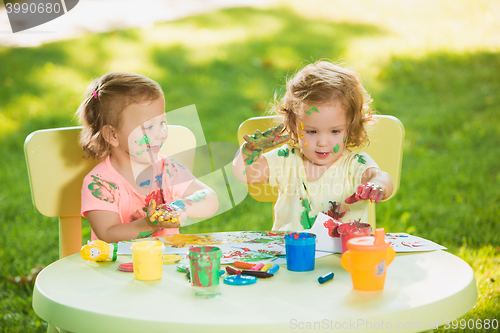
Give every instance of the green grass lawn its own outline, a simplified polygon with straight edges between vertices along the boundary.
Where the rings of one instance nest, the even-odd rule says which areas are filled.
[[[265,112],[275,93],[280,93],[286,78],[307,63],[323,58],[342,61],[359,71],[379,113],[393,115],[401,119],[406,129],[401,190],[393,200],[378,205],[376,225],[392,232],[408,232],[440,243],[470,264],[475,272],[479,295],[476,305],[463,319],[500,319],[500,228],[498,203],[500,199],[500,39],[500,4],[495,1],[301,1],[297,0],[256,8],[228,9],[150,27],[86,35],[76,39],[47,44],[34,48],[0,48],[0,199],[0,332],[43,332],[47,327],[31,309],[32,284],[12,283],[6,277],[27,276],[36,265],[48,265],[58,258],[58,229],[56,219],[43,217],[32,206],[23,152],[24,140],[30,132],[40,129],[76,125],[73,115],[90,80],[109,71],[128,71],[146,74],[160,83],[166,95],[167,111],[196,104],[207,142],[237,142],[236,131],[241,121]],[[214,231],[270,229],[272,225],[271,206],[248,198],[234,209],[184,230],[189,233]],[[89,226],[85,221],[83,239],[89,239]]]

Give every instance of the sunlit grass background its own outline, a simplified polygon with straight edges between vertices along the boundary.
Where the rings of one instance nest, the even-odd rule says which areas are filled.
[[[0,332],[43,332],[47,327],[31,309],[32,286],[9,282],[6,277],[27,276],[36,264],[47,265],[58,258],[58,232],[56,219],[43,217],[32,207],[22,145],[28,133],[40,129],[76,125],[73,115],[90,80],[109,71],[130,71],[148,75],[160,83],[165,92],[168,111],[196,103],[207,142],[237,142],[236,131],[241,121],[265,112],[275,93],[280,93],[286,78],[307,63],[323,58],[344,62],[361,73],[365,86],[374,99],[373,105],[379,113],[393,115],[401,119],[407,130],[400,193],[393,199],[378,206],[376,224],[391,232],[407,232],[430,239],[445,246],[473,266],[478,285],[479,299],[474,308],[463,319],[500,319],[500,239],[499,235],[500,165],[500,3],[496,1],[361,1],[297,1],[276,2],[265,7],[228,9],[149,27],[86,35],[77,39],[47,44],[36,48],[0,48],[0,266]],[[234,209],[207,221],[186,228],[183,232],[198,232],[269,229],[272,225],[271,206],[248,198]],[[84,222],[84,240],[89,239],[89,226]]]

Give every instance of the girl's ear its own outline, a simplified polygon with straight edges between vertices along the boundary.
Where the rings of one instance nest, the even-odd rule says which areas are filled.
[[[119,143],[119,142],[116,131],[114,127],[110,125],[105,125],[102,129],[102,133],[103,137],[107,143],[108,142],[112,147],[118,147]]]

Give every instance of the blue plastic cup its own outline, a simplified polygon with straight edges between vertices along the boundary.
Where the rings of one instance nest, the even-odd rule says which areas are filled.
[[[309,233],[290,233],[285,236],[287,269],[291,271],[310,271],[315,269],[315,257],[316,235]]]

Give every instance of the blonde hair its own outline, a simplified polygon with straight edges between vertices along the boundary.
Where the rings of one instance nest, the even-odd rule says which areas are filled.
[[[346,143],[346,147],[351,148],[359,147],[369,143],[369,139],[365,127],[370,122],[375,122],[369,104],[372,100],[362,85],[358,73],[326,61],[319,61],[306,66],[287,82],[285,95],[281,100],[275,99],[274,107],[271,111],[284,117],[283,123],[294,144],[298,145],[297,118],[300,110],[307,104],[328,102],[334,100],[339,101],[345,111],[348,125]]]
[[[124,108],[130,105],[145,102],[152,102],[163,96],[163,92],[158,84],[153,80],[141,75],[124,72],[113,72],[104,75],[98,79],[92,81],[87,89],[85,95],[85,99],[81,104],[75,114],[83,126],[83,129],[80,135],[80,145],[89,157],[96,159],[100,159],[108,155],[110,151],[110,145],[103,136],[102,131],[104,126],[109,125],[119,129],[121,124],[120,116]]]

